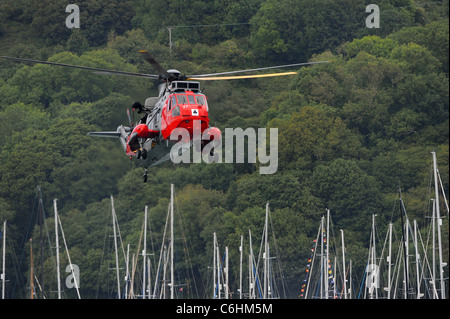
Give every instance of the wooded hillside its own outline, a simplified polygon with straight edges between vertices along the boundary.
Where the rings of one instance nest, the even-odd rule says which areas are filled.
[[[42,283],[46,298],[56,298],[53,203],[55,197],[72,262],[80,267],[81,298],[115,298],[117,293],[115,279],[110,198],[112,194],[124,246],[130,244],[130,254],[138,254],[145,209],[148,205],[150,233],[146,248],[153,247],[152,268],[157,266],[170,195],[170,185],[174,183],[177,224],[176,282],[189,285],[178,296],[184,298],[211,298],[212,290],[213,233],[217,234],[222,253],[228,245],[230,257],[230,290],[238,294],[240,235],[244,235],[247,254],[250,229],[255,252],[259,251],[266,205],[269,201],[274,237],[271,252],[282,272],[284,297],[298,298],[321,217],[330,209],[337,252],[340,248],[339,230],[345,230],[347,259],[352,261],[355,294],[363,283],[374,213],[382,242],[389,223],[394,222],[397,236],[401,236],[398,192],[400,188],[409,218],[417,220],[425,237],[432,199],[432,151],[436,151],[440,176],[448,199],[449,181],[449,1],[379,0],[380,28],[366,28],[366,6],[374,1],[354,0],[239,0],[235,1],[123,0],[77,0],[80,10],[80,29],[65,28],[69,0],[4,1],[0,5],[0,55],[127,71],[155,73],[137,52],[146,49],[166,68],[175,68],[188,75],[329,59],[330,63],[299,68],[296,76],[260,79],[207,82],[201,84],[209,104],[211,125],[221,128],[278,128],[278,172],[261,176],[257,164],[165,164],[150,168],[147,184],[141,183],[142,168],[129,161],[116,140],[87,137],[88,131],[113,130],[129,121],[125,111],[134,103],[156,95],[156,82],[128,77],[99,75],[86,71],[0,60],[0,222],[7,221],[6,298],[30,298],[30,238],[33,238],[35,273]],[[448,213],[444,219],[445,259],[448,263]],[[65,288],[65,298],[77,298],[74,289]],[[61,265],[68,265],[65,253],[61,253]],[[120,263],[124,268],[125,258],[120,253]],[[40,216],[46,217],[42,229]],[[172,44],[169,48],[169,27]]]

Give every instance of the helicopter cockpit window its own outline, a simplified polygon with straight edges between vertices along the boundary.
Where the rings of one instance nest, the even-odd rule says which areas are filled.
[[[206,97],[204,95],[196,94],[195,96],[197,104],[198,105],[204,107],[205,110],[208,111],[208,107]]]
[[[196,95],[196,104],[203,106],[207,104],[206,103],[205,96],[201,95]]]
[[[177,104],[176,100],[175,95],[173,95],[171,101],[171,107],[169,107],[169,109],[170,111],[170,108],[175,107]]]
[[[176,104],[180,105],[187,104],[194,105],[207,106],[207,103],[204,95],[196,94],[197,95],[187,94],[176,94],[176,98],[178,102],[179,103],[175,103],[174,96],[172,102],[172,106],[173,108]]]
[[[167,104],[168,106],[167,105],[167,110],[170,111],[172,107],[172,99],[169,99]]]
[[[187,102],[186,95],[184,94],[177,94],[178,105],[179,104],[187,104]]]

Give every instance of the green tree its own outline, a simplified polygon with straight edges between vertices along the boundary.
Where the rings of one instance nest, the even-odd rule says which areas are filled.
[[[7,221],[13,219],[15,215],[15,212],[11,210],[10,206],[7,201],[3,198],[0,197],[0,220],[5,221]]]
[[[82,120],[87,124],[97,126],[104,130],[114,130],[121,124],[128,125],[128,119],[126,109],[131,106],[134,100],[128,96],[113,92],[107,96],[91,103],[92,102],[78,103],[72,103],[68,105],[59,105],[55,115],[59,119],[71,118],[75,117]],[[134,113],[130,112],[132,117],[135,117],[136,122],[140,117],[136,118]]]
[[[251,42],[254,53],[259,57],[271,60],[280,60],[294,62],[306,61],[314,53],[319,53],[326,49],[331,49],[346,41],[352,40],[359,29],[363,28],[364,14],[364,5],[362,1],[350,1],[346,0],[334,1],[325,0],[317,1],[304,0],[300,1],[284,0],[266,0],[251,21],[252,27]]]
[[[38,0],[32,2],[31,8],[34,9],[34,12],[31,24],[34,35],[40,37],[48,45],[60,43],[66,41],[70,35],[71,30],[65,26],[66,19],[69,14],[65,12],[65,8],[71,2],[67,1],[62,2],[57,0],[36,1]]]
[[[389,38],[393,39],[401,44],[407,44],[412,42],[425,47],[432,53],[434,57],[438,58],[441,64],[441,70],[448,73],[449,57],[448,53],[449,45],[449,29],[448,20],[438,21],[432,22],[424,26],[418,26],[407,28],[403,28],[389,35]]]
[[[308,189],[303,187],[304,185],[300,183],[298,179],[291,174],[287,173],[278,173],[271,175],[262,175],[255,173],[253,175],[238,180],[235,185],[236,190],[234,195],[231,189],[229,194],[228,203],[232,208],[234,212],[241,212],[250,207],[264,207],[268,201],[273,209],[289,207],[296,210],[302,210],[306,215],[313,216],[316,208],[320,207],[320,203],[310,194]]]
[[[78,29],[74,29],[76,30],[73,30],[67,41],[66,46],[67,51],[69,51],[78,55],[80,55],[87,51],[89,48],[89,44],[87,39],[85,35],[84,34],[83,30]]]
[[[158,50],[155,50],[155,43],[151,43],[147,37],[142,29],[131,29],[133,30],[126,31],[123,35],[119,35],[109,39],[108,46],[118,52],[121,57],[125,59],[126,62],[136,66],[141,69],[143,64],[146,63],[138,53],[139,50],[151,50],[152,55],[157,56],[159,63],[163,63],[164,61],[159,60],[160,56]]]
[[[73,69],[47,65],[35,65],[31,67],[26,66],[18,70],[14,75],[1,89],[5,94],[4,103],[12,103],[20,101],[26,104],[33,104],[42,108],[49,108],[51,104],[67,104],[73,102],[79,102],[94,101],[102,98],[115,91],[121,93],[139,92],[143,87],[142,81],[139,82],[135,79],[128,79],[127,86],[123,86],[123,78],[94,73],[85,70]],[[53,56],[48,60],[53,62],[109,69],[116,69],[126,71],[136,71],[134,67],[124,63],[123,59],[115,52],[110,49],[103,50],[91,51],[79,57],[69,52],[64,52]]]
[[[399,46],[392,50],[391,56],[394,60],[398,60],[409,72],[416,74],[425,74],[430,72],[435,73],[437,70],[439,65],[439,61],[424,47],[414,43],[408,43],[408,44]]]
[[[82,0],[79,5],[80,9],[80,24],[83,23],[83,28],[88,31],[86,35],[91,46],[97,46],[105,44],[109,33],[114,32],[118,34],[122,34],[131,28],[131,20],[135,13],[132,0],[116,0],[112,1],[108,0],[100,0],[90,1]]]
[[[22,134],[28,130],[37,130],[47,128],[50,124],[50,118],[46,113],[32,106],[21,103],[16,103],[8,106],[0,112],[0,127],[2,127],[4,131],[4,138],[0,143],[0,147],[4,145],[14,134]]]
[[[364,150],[359,136],[352,133],[340,118],[329,114],[327,108],[305,106],[299,112],[293,113],[289,119],[285,120],[274,120],[269,123],[270,127],[279,127],[279,165],[283,168],[305,168],[317,161],[327,161],[339,157],[358,158],[364,154]]]
[[[378,214],[383,211],[383,199],[380,195],[379,184],[375,178],[369,175],[360,168],[354,160],[337,159],[327,165],[320,165],[316,167],[310,180],[311,186],[311,191],[313,195],[323,200],[325,205],[332,213],[334,217],[335,225],[339,228],[346,226],[345,228],[353,231],[366,229],[367,225],[367,217],[373,214]]]
[[[398,45],[396,41],[391,38],[382,38],[378,36],[373,35],[371,36],[366,36],[360,39],[355,39],[345,45],[345,50],[346,56],[351,57],[355,57],[359,52],[363,51],[377,57],[381,57],[385,58],[389,57],[393,49]]]
[[[142,29],[152,39],[158,38],[161,43],[168,44],[168,28],[172,27],[172,38],[174,43],[182,39],[192,43],[206,43],[210,45],[234,37],[247,35],[248,27],[246,24],[254,14],[262,1],[260,0],[224,2],[225,1],[211,1],[207,3],[197,0],[188,2],[177,0],[161,1],[159,0],[150,2],[142,0],[135,1],[135,9],[136,13],[132,21],[134,27]]]

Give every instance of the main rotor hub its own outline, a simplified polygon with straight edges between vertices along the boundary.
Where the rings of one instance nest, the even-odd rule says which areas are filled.
[[[162,77],[164,80],[168,80],[170,82],[180,80],[186,80],[186,76],[182,74],[181,73],[181,72],[175,69],[170,69],[166,71],[166,75],[162,75]]]
[[[175,75],[180,75],[181,73],[181,72],[175,69],[171,69],[167,70],[167,73]]]

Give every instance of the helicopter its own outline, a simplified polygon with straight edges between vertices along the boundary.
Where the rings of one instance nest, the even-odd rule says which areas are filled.
[[[221,138],[221,133],[218,128],[210,126],[207,98],[200,89],[200,81],[232,80],[291,75],[297,74],[297,72],[287,72],[241,75],[236,74],[262,71],[263,70],[285,68],[331,62],[327,61],[308,62],[241,70],[188,76],[175,69],[165,69],[145,50],[138,51],[144,60],[148,62],[158,74],[150,74],[121,71],[52,62],[5,56],[0,56],[1,58],[18,62],[25,62],[88,70],[99,74],[122,75],[153,79],[160,82],[158,86],[158,96],[146,98],[144,105],[137,101],[132,105],[133,111],[143,115],[138,123],[132,123],[128,107],[127,111],[129,126],[119,125],[115,131],[88,132],[89,136],[99,137],[118,138],[125,154],[131,159],[135,158],[139,160],[144,168],[143,182],[147,182],[149,166],[157,165],[170,159],[174,152],[182,153],[190,149],[194,144],[202,150],[209,149],[210,156],[214,156],[214,147],[204,148],[208,144]],[[196,132],[200,134],[201,140],[195,144],[193,139]],[[182,147],[173,149],[174,144],[181,142]],[[176,134],[183,130],[189,134]]]

